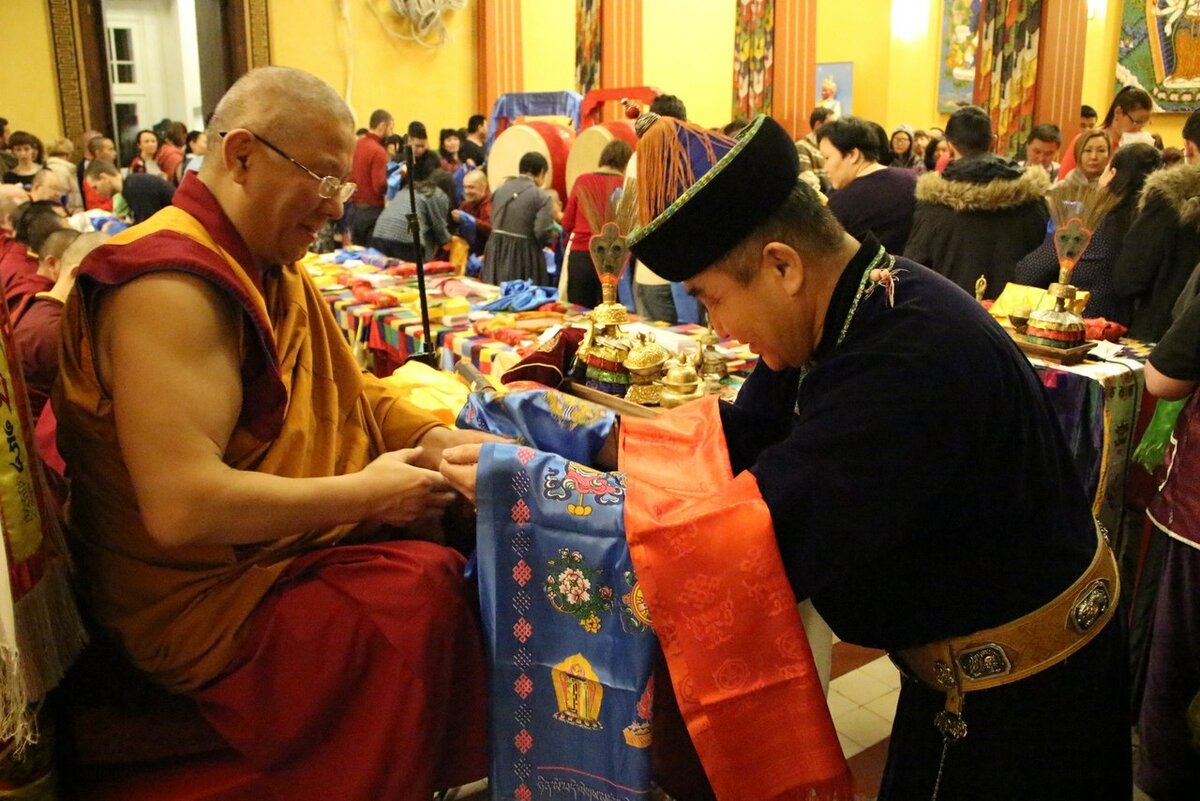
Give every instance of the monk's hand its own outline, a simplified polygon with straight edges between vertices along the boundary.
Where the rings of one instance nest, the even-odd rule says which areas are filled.
[[[455,494],[443,476],[439,472],[416,466],[422,455],[421,447],[384,453],[366,466],[360,474],[367,485],[374,511],[369,518],[394,526],[405,526],[416,522],[439,519],[445,510],[455,498]]]
[[[451,487],[469,500],[472,504],[476,504],[476,476],[482,443],[461,445],[444,450],[440,469],[441,473]]]
[[[467,429],[452,429],[444,427],[436,427],[427,432],[418,443],[423,451],[422,456],[413,464],[431,470],[439,470],[442,463],[444,451],[461,445],[480,444],[490,442],[512,442],[495,435]]]

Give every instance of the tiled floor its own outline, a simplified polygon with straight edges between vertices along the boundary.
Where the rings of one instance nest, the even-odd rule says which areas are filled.
[[[837,734],[855,780],[856,790],[865,798],[872,798],[878,793],[887,751],[887,747],[899,693],[901,674],[883,652],[834,641],[831,678],[827,699]]]

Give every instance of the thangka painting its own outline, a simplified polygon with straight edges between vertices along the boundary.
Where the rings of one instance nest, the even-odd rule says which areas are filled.
[[[1185,113],[1200,107],[1200,0],[1125,0],[1122,19],[1116,80],[1117,86],[1136,85],[1147,91],[1155,101],[1158,110]]]
[[[600,5],[603,0],[577,0],[576,11],[576,42],[575,57],[576,89],[581,95],[599,87],[601,59],[601,14]]]
[[[833,111],[836,118],[852,115],[853,75],[853,62],[833,62],[831,63],[820,63],[816,65],[816,88],[819,105]]]
[[[996,152],[1011,157],[1015,156],[1031,130],[1034,108],[1042,7],[1042,0],[984,0],[981,6],[981,25],[978,61],[979,65],[974,97],[976,104],[988,111],[997,140]]]
[[[939,73],[938,96],[938,111],[945,113],[952,113],[962,107],[972,103],[976,72],[980,9],[980,0],[944,0],[942,19],[942,43]]]
[[[737,0],[734,59],[733,92],[733,117],[751,118],[760,113],[768,114],[772,113],[773,87],[774,0]]]

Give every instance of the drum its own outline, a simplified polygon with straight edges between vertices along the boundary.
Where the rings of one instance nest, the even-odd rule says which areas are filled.
[[[556,190],[565,206],[567,198],[566,169],[568,154],[576,140],[575,133],[565,125],[539,120],[532,120],[507,128],[496,137],[488,156],[487,167],[489,186],[494,193],[507,179],[519,175],[519,161],[527,152],[537,152],[546,157],[549,164],[549,172],[544,186]]]
[[[566,187],[568,194],[572,189],[575,181],[579,175],[597,170],[601,153],[608,144],[615,139],[623,139],[636,149],[637,138],[632,122],[625,120],[616,120],[602,123],[589,127],[582,132],[571,149],[566,164]]]

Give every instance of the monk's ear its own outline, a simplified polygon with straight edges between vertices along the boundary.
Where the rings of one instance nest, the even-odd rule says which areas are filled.
[[[243,182],[249,168],[249,163],[255,136],[245,129],[235,129],[226,133],[222,139],[221,148],[221,155],[224,169],[239,183]]]
[[[792,247],[782,242],[772,241],[765,245],[762,252],[763,265],[771,270],[786,293],[790,296],[798,294],[803,287],[806,274],[805,264],[799,253]]]
[[[42,258],[42,263],[45,267],[46,271],[51,279],[57,280],[61,270],[61,261],[60,257],[50,255]]]

